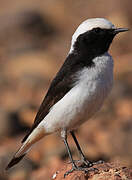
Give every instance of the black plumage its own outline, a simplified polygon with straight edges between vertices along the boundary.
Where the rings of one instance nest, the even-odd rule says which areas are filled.
[[[13,166],[14,165],[18,163],[26,154],[24,154],[18,157],[14,157],[10,162],[6,168],[6,170],[7,170]]]
[[[90,31],[88,31],[78,36],[77,40],[74,44],[74,49],[68,56],[65,61],[60,70],[52,81],[48,91],[41,105],[35,118],[34,124],[33,125],[28,133],[24,138],[22,141],[22,143],[27,139],[30,134],[44,118],[49,112],[50,108],[62,98],[63,98],[68,91],[73,87],[74,83],[77,79],[76,78],[76,73],[85,67],[90,67],[94,66],[93,58],[94,60],[94,58],[103,54],[107,51],[115,35],[113,29],[105,29],[95,28]]]

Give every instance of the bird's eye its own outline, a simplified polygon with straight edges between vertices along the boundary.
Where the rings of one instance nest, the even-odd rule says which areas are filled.
[[[101,29],[100,28],[96,28],[94,29],[95,33],[100,33],[101,31]]]

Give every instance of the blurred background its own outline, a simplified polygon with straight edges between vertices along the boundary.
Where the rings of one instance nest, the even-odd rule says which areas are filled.
[[[65,164],[69,160],[63,143],[58,135],[50,135],[37,144],[19,164],[7,172],[3,170],[19,146],[22,138],[29,129],[33,122],[37,111],[42,100],[52,79],[64,61],[70,47],[71,36],[79,24],[88,18],[95,17],[104,17],[110,20],[118,27],[124,27],[132,29],[132,20],[131,1],[127,0],[123,1],[119,0],[113,0],[109,1],[103,0],[98,1],[94,0],[85,1],[79,0],[50,0],[46,1],[38,0],[1,0],[0,3],[0,180],[36,180],[51,179],[53,173]],[[121,34],[116,37],[109,52],[113,55],[115,65],[114,70],[115,80],[112,92],[102,109],[96,116],[78,129],[77,134],[78,139],[83,149],[89,160],[94,161],[101,159],[111,161],[120,162],[126,166],[132,167],[132,33],[131,31]],[[79,158],[72,140],[70,136],[69,141],[75,160]]]

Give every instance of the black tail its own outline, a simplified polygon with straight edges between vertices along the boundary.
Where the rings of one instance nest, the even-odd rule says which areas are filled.
[[[13,158],[7,166],[6,169],[7,171],[9,169],[20,161],[26,154],[24,154],[19,157],[13,157]]]

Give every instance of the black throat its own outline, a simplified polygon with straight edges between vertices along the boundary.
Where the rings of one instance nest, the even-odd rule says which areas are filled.
[[[84,63],[84,66],[90,66],[94,65],[93,59],[104,54],[106,52],[107,52],[114,37],[115,36],[114,31],[113,29],[107,29],[95,28],[91,30],[79,35],[77,39],[74,44],[72,53],[68,56],[71,56],[77,60],[77,61],[80,60],[83,65]]]

